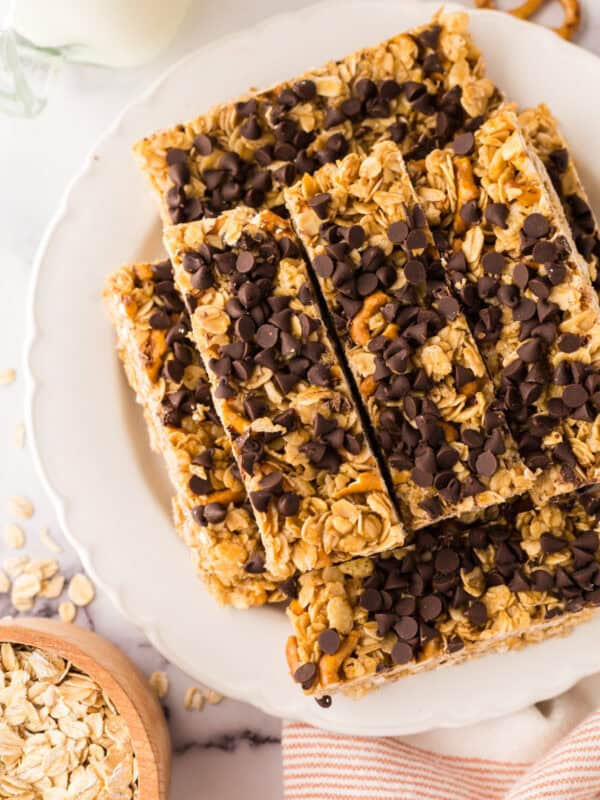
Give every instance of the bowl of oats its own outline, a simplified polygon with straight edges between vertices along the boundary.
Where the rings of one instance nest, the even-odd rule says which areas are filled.
[[[166,800],[169,784],[171,752],[168,730],[161,708],[144,675],[116,646],[91,631],[55,621],[29,618],[7,619],[0,622],[0,796],[51,797],[55,800],[110,800]]]

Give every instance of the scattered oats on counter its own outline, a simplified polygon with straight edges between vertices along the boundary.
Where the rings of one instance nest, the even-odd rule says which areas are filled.
[[[63,552],[63,550],[59,543],[55,541],[47,527],[40,528],[39,536],[41,543],[48,549],[52,552],[58,555]]]
[[[6,573],[2,570],[0,570],[0,594],[4,594],[10,592],[11,582],[9,578]]]
[[[4,529],[4,539],[8,547],[12,549],[20,549],[24,547],[25,543],[25,533],[16,523],[8,523]]]
[[[77,610],[74,604],[70,601],[65,601],[60,603],[58,610],[59,615],[61,620],[66,623],[70,623],[74,621],[77,613]]]
[[[211,689],[205,689],[204,695],[206,702],[210,705],[216,705],[220,703],[224,699],[223,695],[215,690]]]
[[[16,377],[16,371],[13,369],[7,368],[9,369],[0,369],[0,386],[11,385],[9,384],[13,383]]]
[[[25,441],[25,427],[23,423],[18,423],[15,427],[14,432],[14,436],[13,440],[15,448],[21,449],[24,447]]]
[[[68,593],[70,600],[77,606],[81,607],[86,606],[94,599],[95,591],[91,581],[84,575],[79,573],[74,575],[69,584]]]
[[[168,677],[166,673],[161,671],[156,671],[151,674],[149,681],[152,688],[158,698],[163,699],[168,692],[169,686]]]
[[[202,711],[205,703],[205,698],[200,688],[196,687],[189,687],[186,692],[184,699],[184,707],[186,711],[196,710],[197,711]]]
[[[137,765],[129,733],[123,720],[108,697],[92,679],[58,656],[34,649],[3,642],[0,646],[0,796],[28,800],[110,800],[132,800],[138,797]]]
[[[19,518],[28,519],[32,517],[34,513],[34,507],[30,500],[21,496],[13,496],[8,499],[7,504],[7,510],[10,515]]]

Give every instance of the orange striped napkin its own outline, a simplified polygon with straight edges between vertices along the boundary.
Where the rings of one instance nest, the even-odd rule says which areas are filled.
[[[597,800],[600,796],[600,711],[594,711],[556,742],[556,734],[582,710],[582,703],[577,704],[576,694],[568,693],[558,701],[558,710],[541,706],[498,720],[464,729],[448,730],[403,739],[344,736],[328,733],[301,723],[285,723],[283,733],[283,761],[285,800]],[[486,752],[486,726],[490,728],[489,746],[494,751],[505,749],[539,756],[534,760],[489,758],[468,756],[465,751]],[[449,752],[458,751],[459,755],[439,752],[445,738]],[[415,745],[415,741],[426,742],[429,736],[433,749]],[[535,742],[525,738],[537,728]],[[554,739],[554,743],[542,754],[543,747]]]

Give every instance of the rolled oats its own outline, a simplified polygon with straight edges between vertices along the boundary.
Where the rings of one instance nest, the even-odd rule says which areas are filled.
[[[240,471],[252,503],[265,548],[267,569],[282,579],[332,561],[382,549],[405,540],[403,531],[362,427],[360,417],[320,316],[297,241],[288,223],[268,211],[254,217],[252,209],[239,208],[213,219],[167,229],[164,239],[174,267],[176,284],[193,309],[191,322],[194,340],[207,366],[215,407],[231,439]]]
[[[163,699],[167,695],[169,687],[168,677],[166,673],[161,671],[154,671],[150,677],[149,681],[153,690],[159,699]]]
[[[207,704],[212,705],[216,705],[221,703],[224,697],[221,693],[215,690],[211,689],[206,689],[204,692],[204,697]]]
[[[89,605],[95,597],[95,591],[93,586],[88,577],[80,573],[72,577],[69,583],[68,592],[69,599],[77,606],[82,607]]]
[[[0,594],[4,594],[10,592],[11,583],[10,579],[4,571],[0,569]]]
[[[9,515],[25,519],[28,519],[32,517],[34,513],[34,507],[30,500],[21,496],[13,496],[8,499],[7,508]]]
[[[306,691],[320,696],[341,691],[360,694],[382,683],[489,652],[499,651],[560,633],[585,620],[600,602],[600,487],[561,496],[538,510],[527,496],[486,510],[468,522],[451,521],[419,531],[410,545],[391,552],[308,573],[299,577],[297,594],[286,610],[295,632],[285,648],[291,672]],[[350,622],[331,612],[342,606],[350,612]]]
[[[264,561],[264,549],[241,482],[236,475],[230,443],[214,411],[208,388],[208,379],[198,353],[189,336],[189,319],[174,287],[168,295],[159,293],[172,279],[171,266],[167,263],[126,266],[109,277],[105,297],[118,339],[118,346],[127,376],[143,408],[153,447],[161,452],[166,461],[171,481],[178,493],[172,505],[177,530],[190,550],[195,568],[211,592],[221,602],[243,608],[283,599],[274,579],[267,571],[257,571],[258,565]],[[169,322],[168,328],[160,328],[162,319]],[[205,514],[210,503],[210,515]]]
[[[14,369],[7,368],[5,369],[0,369],[0,386],[4,386],[9,385],[13,383],[16,377],[16,373]]]
[[[184,707],[186,711],[202,711],[204,707],[205,699],[201,689],[197,687],[189,687],[186,691],[184,698]]]
[[[20,527],[14,523],[8,523],[4,529],[4,538],[7,546],[13,549],[22,549],[25,545],[25,534],[21,527]]]
[[[137,764],[128,730],[110,700],[92,679],[58,656],[39,650],[2,642],[0,648],[0,797],[57,800],[109,800],[133,800],[138,797]]]
[[[71,623],[75,620],[77,613],[77,608],[74,603],[70,601],[64,601],[59,604],[58,610],[60,618],[63,622],[67,623]]]

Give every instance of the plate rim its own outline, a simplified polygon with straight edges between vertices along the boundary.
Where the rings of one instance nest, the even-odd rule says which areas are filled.
[[[370,736],[410,735],[436,727],[453,728],[504,715],[563,692],[598,669],[598,661],[579,659],[578,670],[539,682],[536,688],[528,687],[525,698],[515,692],[510,703],[505,695],[500,703],[490,704],[484,713],[465,710],[461,714],[459,706],[442,718],[436,717],[434,708],[424,712],[421,719],[410,725],[394,723],[380,722],[350,730],[346,724],[337,724],[334,716],[315,719],[300,704],[301,694],[294,707],[291,699],[287,710],[271,703],[265,687],[255,686],[255,693],[250,696],[245,692],[246,686],[233,686],[204,671],[202,665],[188,664],[164,642],[159,632],[161,624],[128,607],[120,586],[116,586],[97,571],[92,550],[73,534],[69,521],[69,498],[62,495],[46,468],[36,433],[35,404],[41,394],[40,378],[35,373],[33,364],[36,346],[39,340],[37,286],[51,241],[71,211],[72,197],[79,184],[84,182],[94,165],[94,157],[138,109],[146,105],[171,77],[202,51],[206,53],[226,47],[234,47],[237,41],[260,36],[270,27],[276,27],[300,15],[315,15],[336,7],[367,6],[366,0],[329,0],[314,3],[304,8],[276,13],[248,27],[226,34],[187,53],[172,63],[139,94],[126,104],[111,123],[94,142],[82,164],[69,181],[38,245],[32,266],[26,301],[26,334],[23,355],[25,382],[25,418],[34,466],[67,540],[74,548],[86,571],[124,617],[146,636],[152,645],[172,663],[199,680],[208,683],[231,698],[252,704],[268,714],[305,722],[339,733],[355,733]],[[528,24],[530,35],[552,43],[555,48],[568,50],[574,55],[599,67],[600,57],[570,42],[560,39],[548,28],[523,21],[499,11],[472,9],[450,2],[443,5],[449,10],[459,10],[476,17],[495,15],[522,30]],[[403,6],[416,8],[426,20],[441,4],[435,0],[403,0]],[[377,0],[378,5],[392,6],[395,0]]]

